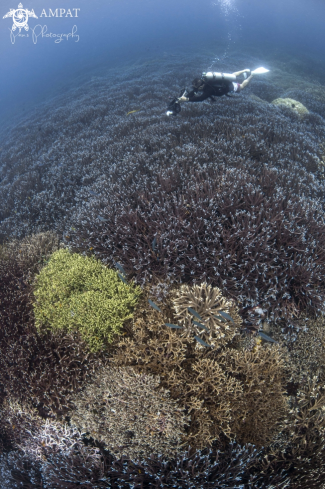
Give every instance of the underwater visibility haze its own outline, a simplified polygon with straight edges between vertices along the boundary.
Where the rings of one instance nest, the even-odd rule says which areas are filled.
[[[201,0],[80,0],[76,3],[50,4],[49,0],[2,0],[0,22],[0,354],[0,489],[105,489],[318,489],[325,488],[325,6],[321,0]]]

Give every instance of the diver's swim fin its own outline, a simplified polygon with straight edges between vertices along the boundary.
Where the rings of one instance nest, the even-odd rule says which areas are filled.
[[[261,74],[269,72],[270,70],[263,68],[265,67],[261,67],[259,68],[255,69],[257,70],[251,71],[251,73],[252,75]]]

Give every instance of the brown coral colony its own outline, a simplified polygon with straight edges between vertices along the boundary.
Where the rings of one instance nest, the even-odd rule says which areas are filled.
[[[50,117],[40,115],[26,138],[16,127],[0,155],[0,478],[10,487],[67,489],[86,488],[132,489],[189,488],[208,489],[316,489],[325,487],[325,388],[325,247],[324,172],[320,162],[325,134],[323,98],[297,89],[284,93],[276,86],[256,81],[254,97],[248,92],[237,98],[218,101],[218,118],[212,104],[184,109],[180,117],[168,120],[157,115],[162,102],[152,95],[149,83],[156,84],[165,100],[174,82],[174,74],[144,78],[139,68],[130,68],[133,80],[122,80],[117,95],[111,79],[93,80],[71,100],[64,95]],[[84,277],[86,260],[93,260],[114,275],[114,290],[139,286],[137,297],[115,334],[94,353],[80,334],[77,321],[74,330],[54,329],[50,323],[43,335],[36,327],[33,309],[37,276],[41,271],[54,273],[51,259],[60,248],[76,256],[88,289],[81,288],[74,298],[91,326],[100,320],[101,311],[88,308],[87,298],[101,292],[102,282],[92,290],[95,275]],[[286,107],[266,103],[278,98],[300,100],[309,110],[303,119]],[[72,324],[71,295],[50,304],[60,320],[60,301],[65,299],[65,320]],[[128,99],[141,100],[143,110],[127,111],[120,92]],[[117,290],[114,296],[114,310],[124,304]],[[54,276],[44,274],[43,283],[54,287]],[[12,150],[17,139],[21,141],[19,151]],[[112,312],[103,327],[112,323]],[[89,336],[97,329],[84,329]]]

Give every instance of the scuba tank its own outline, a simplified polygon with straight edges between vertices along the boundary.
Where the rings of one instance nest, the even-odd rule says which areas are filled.
[[[202,78],[204,81],[211,82],[219,82],[224,80],[229,81],[231,82],[236,81],[236,76],[232,74],[225,73],[211,72],[203,72],[202,74]]]

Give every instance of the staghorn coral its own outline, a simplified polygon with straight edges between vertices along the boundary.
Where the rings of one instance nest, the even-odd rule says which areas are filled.
[[[308,191],[302,183],[302,174],[294,169],[281,171],[264,165],[255,169],[241,160],[234,168],[218,162],[207,162],[201,166],[196,161],[196,148],[191,158],[185,155],[172,168],[167,161],[152,178],[134,174],[129,188],[116,187],[114,197],[100,214],[106,223],[97,218],[97,210],[81,212],[74,232],[70,234],[71,248],[82,251],[92,247],[97,257],[107,263],[119,260],[130,275],[139,283],[155,277],[175,282],[198,283],[206,281],[215,287],[219,287],[227,297],[236,299],[246,310],[258,305],[266,311],[269,319],[291,318],[307,310],[314,315],[323,309],[323,297],[325,229],[324,216],[317,199],[306,199],[302,194],[310,193],[313,186],[310,176],[303,175],[310,182]],[[153,252],[152,243],[156,237],[157,244]]]
[[[286,376],[284,352],[276,346],[257,346],[250,352],[230,348],[214,349],[197,349],[195,340],[165,326],[162,321],[174,322],[172,303],[170,296],[161,306],[162,314],[147,305],[148,289],[144,295],[135,314],[132,325],[128,327],[127,334],[118,344],[111,361],[118,365],[130,365],[140,371],[160,376],[163,387],[169,390],[173,398],[186,407],[191,419],[183,439],[192,446],[200,449],[209,445],[224,432],[231,438],[235,436],[242,442],[255,443],[260,446],[270,441],[280,428],[280,422],[287,411],[287,399],[285,394]]]
[[[223,372],[215,361],[205,358],[206,350],[196,349],[196,341],[190,337],[182,336],[179,332],[169,328],[163,324],[162,315],[148,305],[148,287],[135,313],[132,325],[128,330],[128,335],[120,340],[111,360],[116,365],[130,365],[140,371],[160,376],[163,387],[169,390],[172,398],[182,405],[186,406],[191,418],[184,441],[196,448],[203,448],[210,444],[223,430],[229,433],[229,425],[231,417],[230,403],[236,402],[236,398],[241,396],[241,387],[236,381]],[[172,305],[170,300],[160,305],[164,320],[173,322]]]
[[[203,284],[193,286],[183,285],[175,291],[175,294],[172,300],[176,318],[183,326],[188,334],[193,333],[201,337],[211,346],[218,346],[226,344],[233,340],[234,337],[239,334],[242,321],[234,301],[228,300],[222,295],[221,290],[216,287],[202,283]],[[188,311],[188,307],[192,308],[202,317],[204,325],[208,328],[208,332],[192,323],[192,319],[197,319]],[[232,321],[226,319],[220,315],[220,311],[224,312],[231,316]],[[199,342],[196,346],[200,347]]]
[[[290,357],[289,366],[292,378],[292,382],[298,385],[302,385],[310,379],[312,373],[319,371],[325,372],[325,317],[322,315],[315,319],[302,319],[296,323],[297,329],[296,334],[293,336],[279,330],[281,328],[274,327],[275,336],[288,350]]]
[[[323,305],[321,288],[323,261],[323,207],[318,199],[324,195],[324,182],[319,180],[320,141],[324,141],[324,119],[313,114],[303,122],[273,106],[251,99],[250,94],[254,93],[268,100],[283,96],[283,88],[259,79],[238,97],[220,99],[217,104],[188,104],[177,119],[161,118],[161,110],[169,96],[187,83],[186,78],[192,76],[193,65],[187,56],[176,69],[163,59],[159,80],[152,74],[144,76],[142,66],[130,67],[116,94],[114,75],[90,80],[71,94],[53,102],[52,110],[37,114],[8,134],[0,156],[0,235],[20,237],[40,230],[55,229],[71,247],[86,253],[93,247],[97,257],[112,265],[114,259],[121,260],[129,273],[142,282],[154,275],[188,283],[207,281],[225,291],[226,296],[241,300],[245,308],[260,304],[273,317],[290,316],[292,310],[301,312],[308,308],[316,314]],[[306,93],[307,101],[293,95],[312,110],[324,110],[324,98],[315,98],[313,93]],[[134,103],[141,101],[142,111],[129,118],[130,100]],[[157,237],[159,257],[151,248],[153,237]],[[204,54],[199,61],[203,68],[208,59]],[[220,68],[226,71],[231,67],[225,63]]]
[[[90,353],[86,344],[77,333],[66,334],[62,331],[55,334],[47,333],[40,336],[35,327],[32,306],[32,284],[35,274],[41,270],[46,260],[58,246],[57,237],[50,233],[46,233],[26,238],[21,242],[17,241],[11,242],[2,247],[0,261],[0,372],[0,402],[7,395],[17,400],[31,403],[45,415],[52,413],[61,414],[69,408],[69,400],[73,391],[94,371],[103,360],[100,356],[96,357]]]
[[[2,454],[0,465],[0,471],[6,477],[7,489],[22,487],[29,489],[49,488],[54,489],[75,489],[81,485],[88,489],[108,488],[112,489],[138,487],[148,489],[168,487],[213,489],[217,486],[226,489],[239,489],[244,487],[243,483],[249,479],[250,483],[247,487],[265,487],[261,485],[252,485],[259,479],[249,472],[258,460],[259,452],[251,445],[241,446],[234,442],[224,445],[220,443],[202,451],[194,450],[190,448],[177,454],[172,459],[161,454],[154,456],[153,454],[138,461],[124,456],[118,459],[101,447],[96,447],[89,443],[85,445],[79,430],[51,420],[42,420],[34,409],[8,401],[0,412],[2,430],[1,436],[5,430],[12,443],[11,452]]]
[[[289,414],[289,400],[286,390],[287,379],[286,372],[286,364],[287,358],[285,350],[276,345],[256,345],[252,351],[237,351],[229,348],[219,355],[219,363],[236,379],[242,383],[243,394],[232,419],[231,429],[240,443],[248,442],[260,447],[269,444],[280,430],[285,419]]]
[[[69,216],[81,206],[95,201],[100,205],[100,198],[92,196],[89,190],[97,194],[108,191],[114,169],[120,167],[124,179],[132,178],[136,162],[149,160],[152,171],[176,148],[180,152],[190,145],[197,148],[197,159],[226,160],[231,164],[236,160],[259,154],[273,166],[293,166],[297,164],[317,170],[316,158],[319,137],[324,130],[324,122],[322,118],[315,124],[301,123],[279,112],[275,107],[252,100],[249,95],[253,93],[270,101],[283,95],[283,89],[270,82],[256,79],[246,91],[232,100],[219,100],[217,105],[205,103],[198,107],[184,107],[182,115],[174,121],[161,117],[161,111],[170,97],[193,78],[193,66],[205,66],[210,61],[205,52],[191,60],[188,54],[175,65],[162,60],[158,72],[144,74],[143,66],[126,67],[124,80],[119,80],[119,94],[115,89],[118,72],[98,79],[88,80],[84,85],[74,89],[69,96],[63,95],[43,106],[24,123],[18,124],[10,130],[4,139],[0,156],[1,183],[0,190],[0,235],[20,236],[47,229],[62,230],[69,221]],[[303,89],[288,96],[300,100],[308,109],[325,114],[325,105],[321,87],[314,85],[312,94]],[[235,65],[255,64],[258,60],[238,58],[221,64],[220,69],[226,72]],[[130,108],[130,100],[134,103],[141,102],[142,112],[131,118],[126,115]]]
[[[159,388],[160,382],[159,378],[151,375],[136,373],[133,369],[128,367],[118,369],[110,367],[99,371],[86,388],[73,399],[75,409],[71,416],[71,422],[95,439],[103,443],[111,453],[120,456],[125,455],[133,459],[138,459],[153,453],[173,456],[182,449],[181,436],[187,423],[187,418],[184,414],[184,408],[180,408],[177,403],[169,398],[169,394],[167,390]]]
[[[96,352],[112,341],[114,335],[118,334],[124,321],[132,317],[132,309],[136,304],[141,288],[123,283],[115,271],[107,269],[97,260],[92,257],[83,257],[77,254],[72,254],[67,250],[62,249],[54,253],[47,264],[35,278],[34,301],[35,326],[41,330],[56,330],[79,331],[82,338],[88,345],[91,351]]]
[[[207,450],[197,451],[190,448],[172,460],[167,460],[162,456],[147,458],[136,464],[120,461],[113,462],[111,471],[113,483],[111,487],[116,488],[114,482],[121,484],[117,487],[127,488],[132,487],[142,487],[146,489],[155,489],[176,487],[182,489],[212,489],[217,487],[221,489],[239,489],[243,487],[242,483],[248,475],[249,469],[257,456],[257,451],[250,445],[242,447],[235,443],[230,443],[227,448],[217,447]]]
[[[0,339],[5,333],[6,328],[15,327],[19,328],[30,321],[30,303],[31,289],[30,285],[33,275],[41,269],[43,261],[59,248],[60,244],[58,238],[54,233],[49,232],[27,237],[21,241],[14,240],[3,245],[0,250],[0,280],[1,284],[0,293],[0,321],[1,326]]]
[[[10,329],[4,331],[0,343],[0,365],[1,373],[0,377],[1,397],[8,395],[16,400],[32,403],[44,415],[56,415],[61,416],[71,408],[71,396],[105,360],[90,353],[87,345],[77,333],[68,334],[62,333],[48,334],[40,336],[32,324],[28,324],[23,327],[18,328],[14,326]]]
[[[223,433],[232,438],[234,431],[231,426],[233,424],[236,408],[241,402],[243,386],[226,371],[222,369],[217,360],[205,358],[198,358],[193,362],[188,370],[182,369],[179,371],[170,371],[168,379],[168,386],[175,397],[185,402],[191,417],[190,429],[187,435],[186,440],[190,445],[201,448],[208,446]]]
[[[2,489],[18,489],[19,485],[12,479],[10,466],[9,468],[8,463],[8,454],[1,454],[0,457],[0,478],[2,486]]]
[[[26,489],[39,489],[43,488],[60,489],[75,489],[81,485],[87,489],[101,488],[120,489],[140,488],[147,489],[157,489],[177,487],[183,489],[213,489],[217,487],[221,489],[266,488],[263,484],[254,485],[260,477],[252,476],[249,471],[258,455],[253,446],[242,447],[236,443],[232,443],[225,449],[219,449],[215,447],[209,450],[197,451],[190,449],[169,461],[162,456],[146,458],[138,462],[126,458],[116,459],[101,450],[103,472],[100,468],[97,460],[92,460],[92,467],[89,471],[89,458],[93,455],[84,449],[82,454],[85,459],[72,452],[71,460],[66,458],[57,452],[55,458],[51,457],[51,453],[47,452],[48,464],[45,468],[45,478],[43,474],[43,462],[28,460],[19,452],[10,452],[6,462],[6,474],[11,468],[11,477],[16,483],[13,487],[18,488],[22,482]],[[269,485],[267,489],[277,489],[287,487],[286,485]],[[274,476],[275,482],[283,482],[284,476]],[[244,485],[249,478],[249,483]]]
[[[17,126],[8,137],[0,157],[0,238],[6,235],[23,236],[27,233],[52,228],[65,233],[67,241],[87,254],[91,246],[110,264],[112,259],[120,259],[131,276],[137,274],[141,282],[145,273],[178,279],[184,269],[183,281],[198,283],[208,279],[202,273],[205,259],[212,273],[220,273],[211,283],[224,291],[227,297],[237,298],[248,308],[259,304],[267,309],[269,318],[298,317],[308,308],[308,314],[318,314],[322,308],[323,234],[312,222],[301,241],[296,242],[295,230],[305,232],[304,203],[309,200],[310,209],[318,209],[313,220],[322,222],[322,200],[325,186],[318,182],[319,141],[323,140],[324,122],[320,115],[310,114],[302,124],[295,117],[253,100],[245,93],[233,100],[220,100],[214,108],[207,103],[197,107],[186,107],[178,119],[165,121],[157,115],[169,94],[174,92],[192,70],[194,64],[188,60],[188,66],[179,65],[182,79],[171,69],[170,73],[154,80],[161,100],[146,89],[153,81],[151,73],[145,80],[142,67],[136,75],[127,73],[116,94],[113,82],[108,88],[108,79],[94,80],[75,91],[75,98],[56,100],[46,113]],[[193,216],[193,201],[184,201],[184,215],[197,232],[185,253],[193,253],[185,264],[183,255],[172,255],[174,240],[160,241],[158,218],[140,243],[147,254],[143,263],[139,263],[133,233],[121,234],[112,257],[95,242],[98,235],[104,239],[106,230],[96,216],[107,217],[107,202],[133,209],[137,204],[136,195],[150,196],[147,183],[151,179],[157,188],[168,179],[173,180],[177,164],[181,167],[179,183],[190,196],[185,180],[196,181],[196,174],[187,170],[186,163],[200,173],[210,165],[222,181],[226,169],[244,173],[249,187],[266,192],[270,208],[281,194],[286,216],[282,226],[280,205],[277,233],[273,234],[274,228],[258,227],[259,220],[254,203],[249,207],[245,201],[238,201],[238,207],[228,218],[236,234],[240,227],[236,213],[243,204],[254,245],[266,242],[252,257],[248,237],[238,234],[238,238],[247,248],[238,248],[238,262],[232,263],[226,245],[227,235],[218,236],[208,232],[204,235],[211,246],[205,255],[197,244],[202,244],[202,226],[209,224],[210,214]],[[52,368],[58,368],[59,376],[53,377],[48,369],[41,342],[25,326],[23,301],[7,302],[6,311],[14,319],[12,348],[7,336],[1,373],[8,372],[7,389],[28,394],[30,373],[38,368],[34,381],[52,393],[45,403],[51,403],[62,393],[55,390],[64,377],[64,391],[68,399],[69,367],[71,357],[73,372],[71,378],[78,385],[79,359],[84,373],[90,367],[83,355],[84,345],[76,338],[58,348],[45,341]],[[289,96],[302,101],[308,109],[325,115],[323,91],[301,90],[285,94],[271,83],[257,81],[249,90],[270,101],[277,96]],[[130,101],[142,101],[145,110],[132,121],[123,116]],[[280,177],[275,186],[267,193],[265,179],[258,179],[259,173],[269,169]],[[322,454],[317,451],[308,458],[315,464],[316,484],[321,487]],[[26,292],[25,284],[11,279],[18,276],[14,270],[5,293],[20,289]],[[267,246],[273,247],[272,235],[279,244],[278,256],[267,254]],[[221,244],[224,248],[211,265],[209,254]],[[294,207],[292,214],[286,212],[298,194],[302,207]],[[210,469],[192,485],[200,486],[211,473]],[[163,246],[167,246],[170,259],[162,264]],[[155,235],[160,247],[153,257],[152,242]],[[302,266],[292,271],[286,257]],[[157,348],[159,361],[164,361],[163,348]],[[28,389],[20,378],[26,369]],[[232,200],[232,180],[228,178],[228,192]],[[41,390],[30,390],[38,399],[43,396]],[[267,208],[266,219],[278,220]],[[19,363],[28,350],[29,363]],[[68,481],[63,477],[59,484],[67,489]],[[312,487],[313,481],[307,478],[304,487]],[[309,463],[308,459],[296,460],[295,464]],[[136,478],[140,469],[130,468]],[[286,289],[286,298],[276,295]],[[79,354],[74,357],[74,340]],[[16,323],[24,325],[18,334]],[[171,478],[172,484],[177,485],[178,472],[176,478]],[[234,286],[241,271],[238,289]],[[53,391],[50,383],[58,381]],[[157,483],[153,475],[149,484]],[[10,387],[10,374],[15,387]],[[36,346],[30,347],[32,336]],[[207,60],[201,57],[202,68]],[[220,69],[226,72],[228,67],[223,65]]]
[[[324,474],[325,460],[325,423],[324,416],[325,404],[324,373],[316,372],[307,383],[304,387],[300,388],[292,402],[291,422],[285,433],[289,433],[288,443],[284,458],[291,462],[290,467],[294,468],[291,478],[294,484],[303,489],[316,489],[320,487],[325,487],[325,478]]]
[[[47,488],[62,487],[82,485],[89,488],[98,487],[106,487],[103,466],[99,449],[94,447],[86,447],[82,439],[81,433],[76,429],[49,419],[43,420],[31,407],[20,405],[16,403],[6,402],[0,412],[1,422],[1,436],[4,432],[10,439],[13,448],[7,456],[7,469],[11,469],[11,477],[19,484],[23,483],[23,487],[30,488],[43,487]]]
[[[7,398],[2,405],[0,411],[0,417],[1,421],[0,428],[0,436],[6,450],[16,450],[22,446],[27,447],[29,443],[30,438],[37,434],[43,422],[36,410],[26,404],[22,405],[16,401]]]
[[[52,253],[63,247],[63,244],[56,233],[51,231],[48,231],[32,235],[29,235],[22,239],[14,239],[5,243],[0,249],[0,260],[13,260],[17,262],[21,268],[28,272],[30,276],[40,271],[46,261]]]
[[[325,488],[324,464],[325,466],[324,417],[325,398],[324,385],[324,373],[316,372],[295,394],[290,397],[290,413],[283,421],[282,429],[269,446],[265,448],[263,456],[257,460],[252,472],[255,473],[262,472],[265,486],[273,476],[281,472],[288,474],[290,478],[290,488],[305,489]]]

